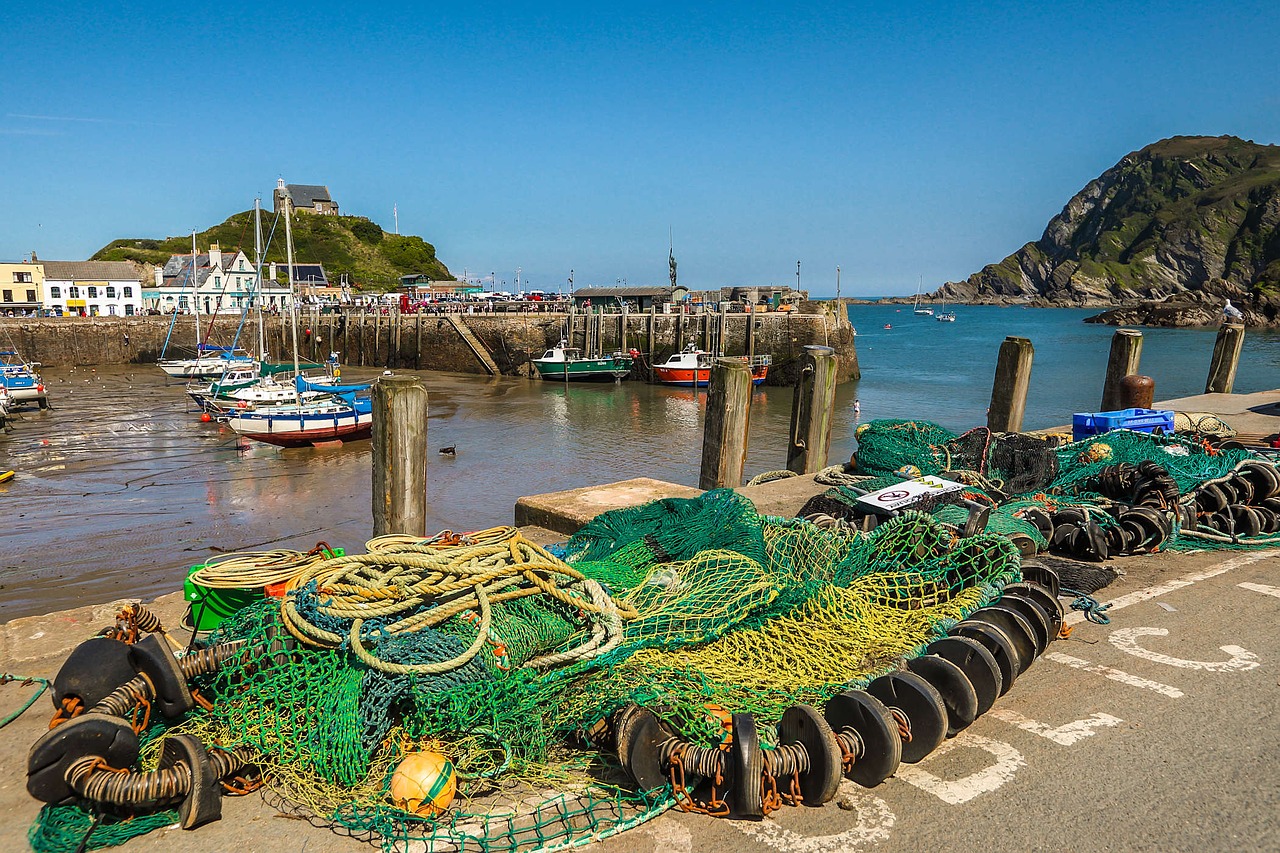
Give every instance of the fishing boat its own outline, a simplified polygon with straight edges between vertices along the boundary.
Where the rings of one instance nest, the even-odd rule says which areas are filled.
[[[340,385],[324,383],[312,383],[303,376],[298,356],[297,303],[293,275],[295,267],[291,224],[292,204],[286,197],[284,213],[287,263],[289,280],[292,349],[295,381],[291,390],[293,401],[269,405],[236,407],[219,418],[239,434],[249,438],[282,447],[300,447],[321,442],[365,439],[371,437],[373,418],[372,399],[368,396],[371,385]]]
[[[39,364],[22,360],[15,350],[0,351],[0,385],[8,395],[8,408],[30,402],[36,402],[42,410],[48,406],[46,388],[38,372]]]
[[[927,306],[921,307],[919,302],[920,298],[920,291],[922,284],[922,277],[920,278],[915,296],[915,302],[913,312],[915,315],[924,316],[931,316],[934,314],[933,309]]]
[[[620,380],[629,375],[638,352],[634,350],[628,353],[616,352],[611,355],[593,358],[584,356],[580,349],[569,346],[567,340],[562,339],[558,345],[545,351],[542,357],[531,360],[542,379],[557,381],[593,381]]]
[[[716,360],[716,356],[709,352],[698,349],[691,343],[686,349],[670,356],[666,362],[653,367],[654,377],[659,383],[687,387],[704,387],[709,384],[711,368]],[[751,367],[751,382],[757,386],[765,381],[772,358],[766,354],[748,359],[744,356],[739,358]]]

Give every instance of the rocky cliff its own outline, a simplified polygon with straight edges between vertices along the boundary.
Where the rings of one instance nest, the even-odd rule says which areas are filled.
[[[1141,303],[1186,304],[1215,319],[1228,296],[1243,309],[1251,322],[1275,322],[1280,294],[1280,147],[1225,137],[1171,137],[1130,154],[1078,192],[1048,224],[1041,238],[961,282],[948,282],[932,296],[948,302],[989,302],[1024,301],[1061,305],[1119,305],[1136,309]]]

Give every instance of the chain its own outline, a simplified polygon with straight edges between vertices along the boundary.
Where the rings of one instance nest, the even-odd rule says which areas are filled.
[[[859,757],[865,753],[865,745],[860,734],[854,728],[846,727],[836,733],[836,740],[842,754],[842,769],[845,774],[851,773]]]
[[[889,706],[889,710],[897,723],[900,736],[903,743],[910,743],[912,739],[912,732],[910,720],[904,711],[897,707]]]

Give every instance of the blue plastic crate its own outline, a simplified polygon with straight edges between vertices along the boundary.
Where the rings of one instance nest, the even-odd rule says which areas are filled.
[[[1170,411],[1134,408],[1116,411],[1089,413],[1077,413],[1073,415],[1073,437],[1075,441],[1117,429],[1126,429],[1148,433],[1154,432],[1158,427],[1166,433],[1174,432],[1174,413]]]

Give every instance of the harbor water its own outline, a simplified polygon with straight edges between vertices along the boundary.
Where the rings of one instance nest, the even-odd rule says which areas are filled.
[[[26,409],[0,439],[0,470],[16,469],[19,475],[0,490],[0,621],[124,597],[152,597],[178,589],[187,568],[221,552],[286,547],[307,550],[319,540],[358,551],[371,534],[369,442],[322,449],[283,450],[247,442],[216,422],[203,423],[178,384],[151,366],[45,369],[52,410]],[[423,373],[430,394],[429,529],[468,530],[511,522],[515,500],[525,495],[646,476],[694,486],[698,479],[705,392],[635,383],[580,385],[459,374]],[[1069,424],[1072,412],[1097,410],[1111,329],[1079,322],[1089,311],[958,306],[955,324],[913,315],[910,306],[851,306],[863,379],[838,388],[830,461],[845,461],[854,448],[853,400],[860,402],[861,418],[926,418],[958,432],[984,423],[996,353],[1005,335],[1030,337],[1036,350],[1025,428]],[[1156,379],[1157,400],[1202,392],[1214,338],[1213,330],[1147,330],[1141,369]],[[790,388],[762,387],[754,393],[746,476],[784,467],[792,396]],[[1280,387],[1280,334],[1249,332],[1235,390],[1246,392]],[[378,372],[347,370],[343,378],[368,380]],[[453,445],[457,455],[439,455],[438,448]]]

